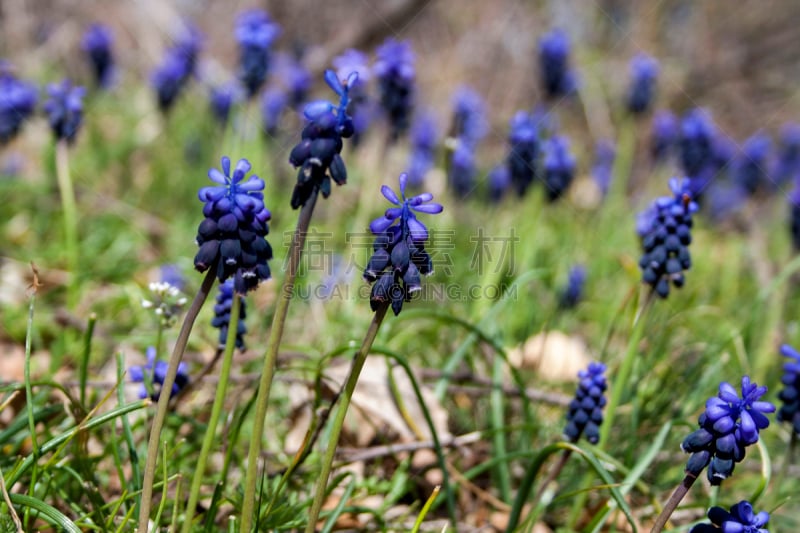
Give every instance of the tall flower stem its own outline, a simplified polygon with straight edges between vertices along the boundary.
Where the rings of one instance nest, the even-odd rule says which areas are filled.
[[[535,509],[538,505],[547,489],[547,486],[555,480],[561,472],[566,464],[573,450],[566,448],[561,455],[558,462],[551,470],[547,477],[542,483],[533,500],[533,508]]]
[[[77,213],[75,196],[69,168],[69,147],[66,139],[60,139],[55,146],[56,170],[57,181],[60,193],[63,214],[64,228],[64,244],[66,256],[67,267],[70,273],[67,295],[68,306],[72,308],[77,304],[78,294],[78,273],[79,259],[77,231]]]
[[[360,374],[379,329],[389,307],[389,303],[385,302],[375,312],[373,319],[359,349],[355,356],[351,366],[337,412],[332,424],[326,450],[322,460],[321,470],[318,476],[313,502],[308,517],[305,533],[314,533],[321,508],[324,502],[327,484],[345,417],[351,401]]]
[[[264,356],[264,362],[256,400],[256,409],[253,432],[250,442],[245,480],[245,489],[242,510],[242,520],[240,531],[246,533],[251,531],[253,522],[259,457],[266,415],[275,366],[289,306],[294,289],[294,284],[311,218],[318,196],[319,191],[316,187],[300,211],[295,232],[290,245],[287,271],[278,298],[267,347]]]
[[[138,529],[142,532],[149,531],[148,525],[153,493],[153,488],[160,441],[160,436],[166,416],[171,392],[176,377],[178,366],[186,348],[191,330],[198,315],[214,284],[216,270],[216,264],[209,268],[199,290],[187,312],[169,362],[167,372],[161,388],[166,393],[160,394],[155,417],[152,424],[149,437],[145,467],[145,472],[142,487],[141,506],[139,510]]]
[[[663,529],[670,517],[689,490],[697,478],[692,473],[687,473],[680,485],[675,489],[659,515],[651,530],[651,533],[659,533]]]
[[[190,533],[195,509],[199,498],[199,494],[209,453],[215,441],[216,428],[218,424],[226,395],[227,387],[235,348],[237,329],[240,314],[241,298],[238,294],[234,293],[229,317],[229,322],[222,365],[214,402],[204,438],[196,468],[193,475],[188,503],[186,508],[182,532]]]

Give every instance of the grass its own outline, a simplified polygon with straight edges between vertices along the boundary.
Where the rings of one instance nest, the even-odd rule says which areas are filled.
[[[573,198],[548,206],[539,187],[526,197],[488,206],[478,193],[461,202],[444,193],[440,174],[429,177],[445,213],[429,219],[436,273],[424,282],[432,297],[408,304],[399,317],[389,316],[376,336],[372,357],[386,356],[417,372],[413,385],[437,393],[428,409],[447,414],[452,436],[480,431],[481,441],[464,449],[451,449],[442,435],[436,435],[438,459],[419,467],[402,452],[359,463],[355,473],[334,469],[322,529],[367,521],[380,531],[431,530],[468,531],[493,515],[525,517],[531,511],[552,527],[584,531],[646,529],[683,474],[686,458],[677,447],[722,379],[736,384],[744,373],[769,386],[768,400],[775,401],[781,372],[778,344],[798,342],[797,260],[792,257],[782,197],[763,199],[747,233],[721,228],[698,215],[686,287],[650,305],[639,332],[632,319],[647,294],[640,288],[639,249],[631,216],[650,198],[665,194],[668,169],[655,169],[633,199],[623,193],[627,163],[622,163],[612,195],[601,205],[583,207]],[[74,272],[65,248],[52,146],[43,145],[38,156],[25,134],[10,147],[33,155],[23,175],[0,178],[2,266],[27,277],[28,261],[36,263],[42,284],[35,296],[5,302],[0,310],[0,342],[10,358],[30,339],[30,377],[0,377],[0,466],[11,501],[25,529],[132,531],[141,490],[140,476],[154,407],[125,387],[124,367],[143,363],[145,348],[156,341],[156,321],[140,304],[155,268],[176,262],[187,275],[189,296],[200,286],[201,276],[190,274],[200,207],[196,192],[221,155],[249,158],[267,185],[275,279],[248,298],[248,352],[235,355],[219,427],[201,483],[195,530],[235,529],[240,520],[244,466],[253,429],[253,400],[296,213],[287,206],[294,174],[285,160],[298,135],[293,126],[276,139],[241,135],[242,111],[224,131],[211,122],[199,90],[189,91],[167,118],[117,104],[142,101],[145,87],[127,83],[110,94],[92,94],[87,100],[86,123],[69,156],[78,214],[78,267]],[[283,445],[299,419],[292,383],[310,390],[311,419],[321,416],[332,400],[326,369],[333,357],[351,357],[372,317],[359,275],[369,255],[365,227],[385,209],[378,196],[379,185],[396,183],[395,161],[407,146],[393,147],[389,164],[380,158],[382,134],[376,134],[357,150],[344,149],[350,180],[317,206],[295,290],[304,295],[321,281],[335,254],[354,266],[339,298],[295,298],[290,309],[266,421],[257,504],[260,511],[258,530],[302,530],[331,432],[323,425],[317,443],[284,483],[278,483],[296,451]],[[509,368],[507,352],[537,333],[556,330],[584,340],[593,356],[608,364],[615,397],[601,446],[562,443],[563,408],[503,393],[503,387],[572,394],[573,382],[545,382],[535,370]],[[784,461],[790,431],[774,423],[718,494],[699,481],[683,504],[682,530],[715,501],[727,506],[757,494],[756,508],[773,512],[772,529],[785,532],[798,526],[797,476],[787,475],[780,486],[765,483]],[[168,412],[160,452],[152,517],[161,527],[179,527],[217,385],[214,372]],[[195,374],[216,350],[216,332],[210,327],[211,305],[204,306],[189,341],[186,357]],[[579,261],[589,269],[585,300],[573,311],[558,308],[558,294],[569,266]],[[527,506],[555,452],[571,449],[573,457],[537,509]],[[454,388],[453,373],[489,379],[483,394],[469,395]],[[447,465],[446,485],[436,489],[429,472]],[[574,151],[588,152],[591,141],[574,132]],[[445,370],[436,382],[419,379],[424,369]],[[380,430],[369,445],[395,443]],[[177,327],[163,333],[168,347],[176,341]],[[580,174],[576,187],[587,186],[588,177]],[[0,503],[0,520],[10,508]],[[624,366],[625,380],[615,381]]]

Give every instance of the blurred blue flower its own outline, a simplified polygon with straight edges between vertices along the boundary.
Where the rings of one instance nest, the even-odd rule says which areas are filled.
[[[111,84],[113,78],[114,64],[114,59],[112,50],[113,36],[111,29],[105,25],[97,24],[92,24],[83,35],[81,43],[81,47],[91,64],[96,83],[99,87],[106,88]]]
[[[769,426],[769,420],[765,414],[775,412],[775,406],[771,403],[758,400],[768,391],[765,386],[758,387],[747,375],[741,379],[741,399],[733,386],[726,382],[722,382],[719,387],[719,394],[706,402],[706,409],[698,419],[699,429],[687,436],[681,445],[683,451],[691,454],[686,467],[687,473],[697,476],[708,465],[707,476],[711,485],[718,485],[732,474],[736,463],[741,462],[745,456],[745,448],[756,443],[759,438],[759,431]]]
[[[794,181],[794,186],[789,196],[790,217],[789,218],[790,231],[792,240],[793,247],[795,251],[800,251],[800,176],[797,176]]]
[[[679,143],[682,167],[686,176],[691,179],[697,178],[710,162],[712,157],[713,140],[715,136],[715,126],[708,112],[699,108],[694,108],[685,114],[681,122],[681,129]]]
[[[280,54],[277,61],[276,72],[282,83],[286,88],[289,99],[289,104],[292,108],[296,108],[305,103],[312,85],[312,76],[310,72],[303,64],[300,56],[301,52],[298,51],[297,54]]]
[[[432,113],[424,112],[418,114],[411,128],[410,135],[410,142],[411,146],[408,167],[408,177],[409,185],[413,188],[418,188],[423,185],[425,176],[434,165],[438,138],[436,119]]]
[[[235,341],[235,347],[241,350],[245,350],[244,335],[247,330],[245,325],[246,311],[246,306],[244,297],[235,294],[233,281],[230,278],[223,283],[219,283],[219,289],[214,308],[214,317],[212,318],[211,325],[219,330],[218,347],[221,350],[225,348],[230,322],[230,317],[234,296],[239,297],[240,301],[239,317],[237,327]]]
[[[490,172],[488,176],[488,190],[489,200],[494,203],[500,202],[512,185],[512,179],[507,162],[494,167]]]
[[[654,162],[659,163],[665,161],[673,151],[677,145],[678,137],[678,121],[676,116],[671,112],[667,110],[659,110],[653,115],[650,138],[650,152]]]
[[[552,99],[571,95],[577,88],[576,76],[569,66],[570,44],[568,34],[561,29],[553,29],[542,37],[539,41],[539,58],[542,88],[547,98]]]
[[[272,87],[263,92],[261,103],[261,112],[264,130],[268,135],[273,136],[277,134],[283,114],[288,106],[288,96],[284,90],[276,87]]]
[[[202,36],[195,26],[187,23],[178,34],[172,47],[168,49],[161,63],[153,72],[151,76],[151,82],[156,91],[157,101],[160,111],[165,112],[170,110],[180,93],[194,74],[200,49],[202,45]]]
[[[789,182],[800,174],[800,124],[794,123],[787,123],[781,128],[780,143],[777,151],[777,155],[771,171],[771,178],[774,185],[780,187]]]
[[[564,136],[556,135],[547,140],[544,145],[544,179],[546,190],[546,198],[551,202],[558,200],[568,189],[574,177],[576,166],[576,162],[574,157],[569,150],[569,140]]]
[[[447,183],[456,196],[460,198],[465,198],[475,189],[475,177],[476,173],[474,149],[472,145],[457,140],[451,155],[447,176]]]
[[[392,140],[396,140],[409,128],[414,103],[415,81],[414,55],[410,43],[389,38],[376,50],[377,59],[373,67],[373,71],[379,83],[381,105],[389,120]]]
[[[474,146],[488,133],[488,121],[486,117],[485,104],[481,95],[471,88],[466,86],[461,86],[456,91],[453,98],[453,116],[450,136],[462,139],[466,143]]]
[[[34,112],[38,96],[36,87],[32,85],[17,79],[10,73],[10,66],[6,63],[0,61],[0,145],[7,143],[19,132],[25,120],[31,116]]]
[[[712,524],[698,524],[691,529],[689,533],[769,533],[768,529],[764,527],[768,525],[770,516],[765,510],[756,514],[753,510],[752,504],[743,500],[731,507],[729,511],[717,506],[710,508],[707,515]]]
[[[131,366],[128,370],[129,375],[132,382],[141,384],[138,393],[139,398],[143,399],[149,397],[153,401],[158,401],[160,394],[168,369],[168,363],[165,361],[156,361],[156,349],[153,347],[148,347],[146,351],[147,363],[144,365],[139,365]],[[174,396],[189,383],[188,367],[185,363],[181,362],[178,366],[177,372],[170,396]],[[151,385],[151,391],[148,391],[148,384]]]
[[[569,271],[567,284],[561,294],[559,303],[562,308],[569,309],[574,308],[582,300],[587,274],[586,268],[582,265],[578,264],[572,266]]]
[[[658,63],[655,59],[648,55],[641,53],[635,56],[631,61],[630,68],[631,81],[627,96],[627,107],[630,112],[634,114],[640,114],[644,113],[649,109],[655,98],[657,77],[659,72],[659,67]]]
[[[364,272],[364,279],[373,284],[369,303],[373,311],[377,310],[382,303],[390,302],[395,315],[399,314],[405,301],[410,301],[413,295],[421,289],[420,275],[429,275],[434,271],[430,255],[424,249],[425,242],[428,238],[428,228],[416,219],[416,213],[436,214],[444,210],[440,204],[432,202],[433,196],[429,192],[408,198],[405,195],[408,178],[404,172],[399,178],[400,190],[400,197],[389,187],[382,185],[381,194],[395,206],[386,210],[385,215],[370,222],[370,231],[377,236],[373,245],[374,252]]]
[[[565,438],[571,442],[577,442],[582,434],[591,444],[596,444],[599,440],[599,428],[603,421],[603,408],[606,404],[605,392],[607,388],[607,383],[605,375],[606,367],[603,363],[591,362],[586,370],[580,370],[578,374],[579,382],[574,399],[570,403],[567,414],[567,424],[564,430]]]
[[[281,32],[280,26],[272,20],[265,11],[258,9],[252,9],[241,12],[237,19],[235,34],[239,47],[239,77],[247,92],[248,97],[254,96],[259,90],[265,81],[269,72],[270,66],[271,46]]]
[[[184,291],[186,286],[186,280],[180,267],[176,264],[164,264],[159,268],[161,282],[166,283],[176,288],[180,291]]]
[[[781,380],[783,387],[778,396],[782,403],[780,408],[777,413],[777,420],[780,422],[786,422],[790,423],[795,434],[800,435],[800,353],[789,345],[783,344],[780,349],[780,353],[785,357],[791,359],[783,365],[784,373]]]
[[[48,100],[43,104],[43,109],[47,115],[50,126],[56,139],[72,142],[81,126],[83,113],[83,97],[85,93],[85,88],[78,86],[73,86],[71,82],[65,79],[59,84],[52,84],[48,86]]]
[[[533,114],[522,111],[517,111],[510,122],[509,142],[510,148],[507,158],[507,167],[511,182],[520,198],[524,195],[536,178],[536,167],[539,154],[539,144],[537,124]]]
[[[767,171],[767,159],[770,153],[772,142],[769,136],[762,132],[757,132],[743,143],[740,155],[736,161],[734,176],[735,183],[750,196],[761,190],[766,189]]]
[[[673,196],[660,197],[640,216],[636,227],[641,239],[643,254],[639,263],[642,273],[642,280],[649,285],[661,298],[666,298],[670,291],[670,283],[676,287],[682,287],[685,281],[684,272],[691,267],[691,258],[689,248],[691,241],[692,215],[699,207],[692,201],[687,181],[673,178],[669,183]]]
[[[195,268],[202,273],[210,268],[216,268],[216,275],[221,283],[233,276],[235,291],[242,294],[257,287],[260,282],[272,277],[267,261],[272,258],[272,250],[265,238],[268,233],[268,225],[271,215],[264,205],[263,197],[264,181],[252,174],[246,181],[245,176],[252,167],[247,159],[240,159],[231,175],[231,161],[227,156],[221,159],[222,172],[215,168],[209,170],[208,177],[218,185],[201,188],[197,196],[204,204],[203,212],[205,219],[199,226],[196,239],[199,249],[194,260]]]
[[[347,113],[349,101],[349,87],[357,78],[357,74],[353,73],[344,81],[340,80],[333,71],[329,70],[325,74],[325,81],[340,98],[338,105],[334,105],[327,101],[321,100],[309,103],[304,109],[304,115],[307,121],[301,135],[301,140],[291,151],[289,161],[298,170],[297,181],[291,197],[291,205],[293,209],[303,206],[316,189],[326,198],[331,194],[331,179],[338,185],[346,183],[347,174],[345,165],[340,153],[343,147],[342,139],[352,137],[354,130],[352,119]]]
[[[221,125],[227,124],[232,106],[241,99],[241,92],[237,83],[229,83],[221,86],[212,87],[210,91],[209,98],[210,107],[213,115]]]
[[[607,195],[609,191],[613,176],[613,170],[616,154],[616,150],[613,141],[606,139],[602,139],[596,143],[595,152],[595,157],[591,172],[594,180],[603,197]]]

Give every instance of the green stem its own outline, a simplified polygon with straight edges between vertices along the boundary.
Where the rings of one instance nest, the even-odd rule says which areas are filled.
[[[153,487],[161,432],[166,416],[169,402],[170,394],[160,394],[157,406],[157,410],[151,429],[148,444],[144,478],[142,485],[141,505],[139,510],[138,525],[139,531],[148,531],[148,525],[153,493]],[[216,270],[216,263],[209,268],[200,288],[187,312],[169,362],[168,369],[161,388],[162,391],[171,391],[174,384],[178,366],[187,345],[189,336],[194,323],[214,283]]]
[[[127,416],[123,415],[121,419],[123,434],[128,450],[129,457],[131,468],[131,478],[133,490],[136,494],[133,510],[138,513],[141,500],[139,492],[141,477],[141,471],[139,463],[139,459],[130,423]],[[117,383],[123,383],[125,369],[124,364],[124,357],[122,352],[117,352]],[[119,405],[125,405],[124,387],[120,386],[117,389]]]
[[[24,374],[27,414],[33,455],[39,457],[39,448],[36,436],[34,414],[34,399],[32,391],[32,386],[30,374],[30,366],[35,299],[38,281],[34,270],[34,281],[32,287],[29,308],[25,346]]]
[[[90,359],[93,334],[96,323],[97,317],[96,313],[90,313],[84,340],[83,352],[81,360],[81,365],[79,370],[80,404],[82,409],[86,410],[86,389],[88,374],[89,359]]]
[[[547,477],[542,483],[533,500],[532,507],[534,509],[538,506],[547,488],[547,486],[555,480],[561,472],[566,464],[572,452],[572,449],[564,449],[559,459],[559,461],[553,469],[550,472]]]
[[[71,309],[77,304],[78,294],[79,259],[77,233],[77,213],[75,196],[69,169],[69,147],[67,141],[62,139],[57,142],[55,147],[56,165],[56,175],[61,199],[63,215],[66,259],[67,267],[70,273],[70,279],[68,285],[68,305]]]
[[[311,218],[318,196],[319,190],[315,188],[306,203],[301,209],[296,228],[288,253],[289,260],[286,274],[278,298],[267,347],[264,356],[264,362],[256,400],[256,409],[253,432],[250,442],[245,480],[245,489],[242,510],[242,521],[240,531],[246,533],[251,532],[254,515],[255,499],[258,469],[258,459],[261,449],[261,444],[273,376],[290,302],[294,291],[294,284]]]
[[[235,347],[240,311],[241,296],[234,292],[230,314],[224,354],[219,381],[210,417],[202,445],[197,465],[193,475],[188,503],[186,509],[182,532],[186,533],[190,532],[195,509],[199,498],[199,494],[209,453],[215,441],[216,428],[219,421],[226,395],[227,388]]]
[[[694,474],[687,473],[680,485],[676,488],[665,505],[653,526],[650,533],[658,533],[662,530],[682,499],[683,499],[697,478]]]
[[[327,447],[322,461],[321,470],[318,477],[312,506],[309,512],[305,533],[314,533],[319,516],[325,497],[327,484],[346,413],[348,409],[361,371],[389,306],[388,302],[383,304],[377,309],[359,350],[355,355],[335,417],[333,421]]]

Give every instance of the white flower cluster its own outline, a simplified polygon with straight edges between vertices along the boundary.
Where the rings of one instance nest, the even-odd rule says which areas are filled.
[[[142,299],[142,307],[146,309],[152,309],[156,316],[161,320],[163,325],[167,326],[171,325],[183,306],[187,303],[187,299],[178,288],[166,282],[153,282],[149,284],[149,289],[152,295],[151,299]]]

